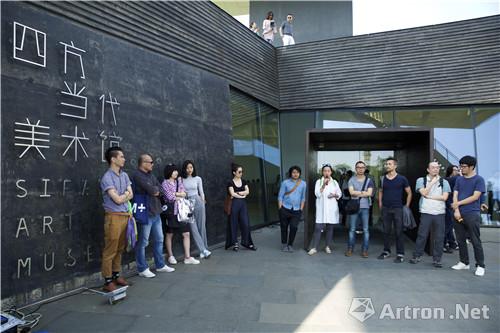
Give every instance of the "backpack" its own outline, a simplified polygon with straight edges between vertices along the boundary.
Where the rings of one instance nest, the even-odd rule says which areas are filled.
[[[441,177],[440,177],[439,181],[439,185],[443,190],[443,187],[444,179]],[[424,187],[426,187],[427,183],[427,175],[425,175],[423,180],[424,182]]]

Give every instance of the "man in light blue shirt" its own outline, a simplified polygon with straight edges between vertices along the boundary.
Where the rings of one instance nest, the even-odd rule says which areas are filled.
[[[433,265],[438,268],[442,267],[441,259],[443,251],[443,246],[445,226],[446,202],[451,191],[448,181],[439,176],[440,165],[436,162],[430,162],[427,169],[428,175],[417,179],[415,190],[421,195],[419,204],[420,218],[420,223],[418,228],[418,232],[415,251],[410,263],[415,264],[421,261],[428,236],[431,228],[434,230],[433,235],[434,240],[433,247]]]
[[[288,179],[282,182],[278,196],[278,204],[280,220],[281,234],[282,251],[287,252],[293,252],[293,244],[297,231],[298,224],[305,204],[306,188],[306,182],[301,179],[300,180],[301,170],[299,166],[293,166],[289,168]],[[288,234],[288,229],[290,230]]]

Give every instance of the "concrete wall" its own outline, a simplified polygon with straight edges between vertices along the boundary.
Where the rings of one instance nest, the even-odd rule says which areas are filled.
[[[82,26],[71,21],[25,3],[3,2],[2,7],[1,119],[2,127],[1,146],[2,188],[1,299],[21,305],[78,287],[99,276],[103,235],[103,214],[99,179],[108,167],[102,160],[102,151],[116,141],[123,147],[127,161],[125,170],[130,174],[136,167],[140,152],[151,152],[155,159],[156,175],[161,177],[165,165],[170,162],[179,164],[185,159],[193,159],[204,182],[207,199],[207,227],[209,243],[222,241],[225,234],[225,219],[222,208],[233,153],[228,81],[212,74]],[[37,128],[35,138],[49,141],[35,141],[39,148],[18,145],[32,143],[29,123],[44,126]],[[60,42],[74,45],[81,50],[71,49],[81,56],[82,64],[76,55],[68,54],[65,72],[65,47]],[[134,260],[133,254],[126,254],[124,265]],[[74,92],[74,86],[81,97],[68,95],[69,90]],[[60,103],[84,107],[86,97],[86,109],[65,106]],[[18,48],[15,60],[13,51],[14,39]],[[76,132],[81,144],[71,141]],[[114,102],[115,124],[110,99]],[[36,51],[38,37],[41,57]],[[23,29],[26,33],[21,51]],[[15,22],[36,30],[25,29]],[[26,62],[26,60],[43,65],[39,66]]]
[[[259,28],[259,33],[262,34],[262,23],[269,11],[273,11],[275,20],[279,28],[289,12],[295,15],[294,24],[294,36],[296,43],[301,43],[321,40],[339,37],[352,36],[353,31],[352,22],[352,1],[270,1],[266,2],[262,1],[250,1],[250,22],[255,21]],[[282,42],[278,32],[275,36],[274,46],[282,46]]]

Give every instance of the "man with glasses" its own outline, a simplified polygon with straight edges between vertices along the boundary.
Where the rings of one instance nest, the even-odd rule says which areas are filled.
[[[482,194],[486,192],[486,188],[484,179],[476,173],[476,169],[477,159],[471,156],[463,156],[459,162],[463,177],[457,178],[453,194],[453,200],[452,207],[454,211],[454,216],[456,220],[454,227],[458,243],[460,261],[451,268],[455,270],[469,270],[469,261],[466,237],[469,236],[472,243],[476,262],[476,267],[475,276],[483,276],[485,273],[484,254],[480,237],[480,229],[481,217],[480,213],[481,207],[480,203]]]
[[[359,209],[357,212],[348,215],[349,229],[348,247],[345,256],[351,257],[352,255],[355,243],[356,231],[357,223],[358,219],[361,219],[363,232],[363,242],[361,254],[363,258],[368,258],[369,233],[369,214],[371,198],[374,186],[372,181],[366,174],[365,176],[366,164],[362,161],[358,161],[355,165],[356,176],[351,177],[348,181],[348,188],[351,198],[355,200],[359,200]]]
[[[156,272],[172,272],[176,269],[170,267],[165,264],[163,254],[163,241],[164,239],[160,214],[162,211],[162,206],[159,198],[161,185],[158,180],[152,173],[154,163],[151,154],[142,154],[138,160],[138,169],[133,175],[132,180],[136,197],[142,195],[146,197],[146,207],[148,214],[147,221],[138,221],[138,242],[136,246],[136,263],[139,276],[147,278],[152,278],[156,275],[151,272],[145,257],[145,249],[149,242],[149,237],[152,233],[153,241],[153,255],[156,268]]]
[[[279,30],[281,36],[283,41],[283,46],[294,45],[295,43],[293,35],[293,27],[292,23],[293,19],[293,15],[292,14],[288,14],[287,16],[287,20],[283,22]]]

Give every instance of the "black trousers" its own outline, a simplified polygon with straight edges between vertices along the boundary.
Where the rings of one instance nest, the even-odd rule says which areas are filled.
[[[391,244],[392,228],[394,224],[394,226],[396,245],[396,255],[404,255],[404,245],[403,222],[403,208],[391,208],[383,207],[382,211],[383,221],[384,251],[391,254]]]
[[[238,229],[240,229],[241,235],[241,245],[248,247],[253,245],[253,241],[251,237],[249,220],[248,213],[247,204],[245,199],[233,198],[232,203],[231,209],[231,213],[226,234],[226,249],[238,243]]]
[[[455,247],[456,243],[455,237],[453,233],[454,219],[453,209],[447,206],[446,211],[445,234],[444,237],[444,247],[449,246]]]
[[[472,213],[462,216],[463,220],[461,223],[457,222],[456,221],[454,227],[456,235],[459,248],[459,256],[461,262],[467,265],[469,264],[469,259],[467,246],[466,241],[467,236],[470,237],[473,247],[476,264],[478,266],[485,267],[484,260],[484,254],[482,244],[480,237],[480,228],[481,218],[480,213]]]
[[[279,212],[281,233],[281,243],[286,244],[292,246],[296,236],[298,226],[302,212],[299,210],[292,210],[282,207]]]

